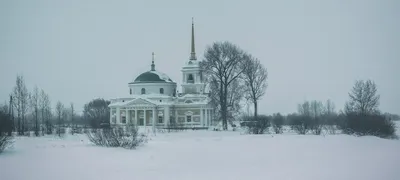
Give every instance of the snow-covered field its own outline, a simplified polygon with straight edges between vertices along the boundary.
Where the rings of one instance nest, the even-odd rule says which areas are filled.
[[[135,150],[128,150],[120,148],[111,148],[97,147],[90,144],[84,135],[68,136],[62,139],[51,136],[37,138],[33,137],[18,137],[13,147],[0,155],[0,180],[7,180],[131,180],[138,179],[189,180],[193,179],[210,180],[218,179],[235,180],[270,179],[303,180],[400,180],[400,141],[382,139],[375,137],[356,137],[344,135],[331,135],[325,136],[285,134],[281,135],[242,135],[238,132],[188,131],[183,132],[158,134],[143,146]]]

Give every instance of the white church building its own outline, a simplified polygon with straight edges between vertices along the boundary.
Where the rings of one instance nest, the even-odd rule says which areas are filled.
[[[194,32],[194,25],[192,21],[191,50],[190,58],[185,63],[181,70],[182,74],[182,79],[181,83],[182,93],[177,93],[177,83],[172,80],[165,74],[157,70],[154,61],[154,52],[151,67],[149,70],[136,77],[132,82],[128,83],[129,93],[126,98],[121,98],[111,99],[110,107],[110,122],[111,126],[116,126],[120,125],[133,124],[137,126],[150,126],[154,128],[166,128],[170,125],[178,125],[186,127],[201,127],[208,128],[213,122],[214,112],[210,104],[210,99],[205,91],[205,84],[202,79],[200,66],[195,53]]]

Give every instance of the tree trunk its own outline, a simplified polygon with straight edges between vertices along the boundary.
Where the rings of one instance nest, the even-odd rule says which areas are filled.
[[[258,108],[258,102],[256,101],[254,101],[254,117],[256,121],[257,119],[258,113],[257,108],[258,110],[257,106]]]
[[[39,136],[39,132],[38,121],[38,110],[39,109],[35,108],[35,135],[38,136]]]
[[[223,119],[224,113],[224,108],[223,110],[224,104],[224,98],[223,91],[224,93],[223,86],[224,88],[222,81],[222,79],[220,79],[220,86],[219,90],[220,92],[219,97],[220,95],[219,99],[221,107],[220,106],[221,110],[220,108],[221,117],[220,117],[222,121],[223,129],[224,127],[224,117]]]
[[[223,117],[222,115],[223,123],[223,130],[228,130],[227,123],[227,97],[228,99],[227,93],[228,85],[225,84],[224,87],[223,99],[224,103],[222,104],[223,106],[222,111]]]

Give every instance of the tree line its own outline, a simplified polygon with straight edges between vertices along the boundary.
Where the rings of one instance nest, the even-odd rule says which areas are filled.
[[[381,113],[379,109],[379,101],[380,97],[377,93],[377,86],[373,81],[369,80],[365,81],[357,80],[349,95],[349,100],[345,103],[345,107],[343,111],[335,111],[335,104],[329,99],[325,103],[316,100],[308,101],[298,104],[297,112],[285,116],[278,113],[268,116],[262,116],[256,121],[251,117],[248,116],[242,117],[242,126],[246,127],[248,133],[255,134],[262,134],[266,133],[271,129],[274,133],[279,134],[283,133],[283,126],[290,127],[290,130],[298,134],[313,134],[318,135],[330,133],[331,134],[341,133],[359,136],[370,135],[386,138],[396,138],[396,127],[393,121],[395,119],[399,119],[397,115],[386,113]]]
[[[103,99],[95,99],[85,104],[83,114],[77,114],[73,103],[66,105],[59,101],[56,102],[54,108],[52,108],[50,96],[43,90],[35,86],[31,92],[30,92],[26,86],[24,78],[22,75],[17,75],[16,79],[16,83],[9,97],[10,97],[9,102],[5,102],[0,109],[0,136],[11,136],[13,131],[18,135],[30,135],[30,132],[34,132],[34,136],[41,136],[54,133],[61,137],[65,132],[65,128],[70,127],[72,134],[81,132],[81,128],[92,127],[98,128],[102,122],[108,122],[109,118],[109,111],[108,106],[110,102]]]

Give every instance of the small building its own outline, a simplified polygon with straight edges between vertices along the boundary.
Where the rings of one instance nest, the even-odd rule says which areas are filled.
[[[194,25],[192,21],[191,55],[182,68],[182,79],[181,84],[182,92],[178,94],[177,87],[177,83],[172,80],[165,74],[156,70],[156,66],[154,62],[154,52],[152,55],[152,63],[149,70],[136,77],[133,82],[128,83],[129,91],[129,96],[122,98],[111,99],[110,107],[110,125],[120,125],[133,124],[137,126],[148,126],[162,128],[170,127],[173,125],[178,125],[181,127],[202,127],[207,128],[213,123],[214,112],[210,104],[210,99],[205,91],[205,84],[202,78],[200,66],[195,53],[194,32]]]

